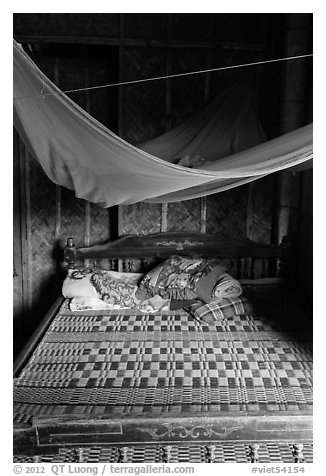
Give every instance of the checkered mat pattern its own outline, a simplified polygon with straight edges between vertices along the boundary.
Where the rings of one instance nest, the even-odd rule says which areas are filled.
[[[165,314],[147,314],[107,312],[84,312],[72,313],[64,304],[28,363],[14,383],[14,423],[31,423],[33,417],[77,415],[100,417],[126,415],[172,413],[186,415],[192,412],[217,412],[250,411],[261,412],[282,410],[303,412],[312,407],[312,356],[310,323],[288,294],[278,287],[247,288],[246,293],[254,302],[255,314],[248,316],[236,316],[209,324],[197,322],[184,311]]]
[[[250,454],[251,452],[249,444],[238,442],[214,443],[214,463],[251,463]],[[273,442],[260,442],[258,452],[258,463],[295,463],[293,445],[287,443]],[[193,463],[210,463],[210,451],[209,447],[203,445],[187,444],[182,445],[170,445],[169,450],[172,463],[182,462]],[[138,445],[136,446],[128,446],[128,449],[124,451],[126,463],[159,463],[166,462],[166,450],[160,445]],[[121,462],[122,451],[117,447],[95,447],[84,447],[82,451],[82,461],[85,463],[117,463]],[[38,458],[38,463],[73,463],[78,461],[78,450],[69,448],[62,448],[57,455],[40,455]],[[311,442],[303,443],[303,463],[313,463],[313,446]],[[23,455],[14,457],[14,463],[31,463],[35,462],[32,456],[26,456]]]

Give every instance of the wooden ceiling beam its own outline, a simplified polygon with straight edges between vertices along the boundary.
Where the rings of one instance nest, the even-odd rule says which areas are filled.
[[[257,51],[262,51],[266,47],[262,44],[256,43],[220,42],[214,41],[194,41],[172,40],[154,40],[127,38],[90,37],[82,36],[57,36],[35,35],[15,35],[15,40],[20,43],[57,43],[80,44],[108,46],[128,46],[151,47],[160,47],[183,48],[189,47],[194,48],[213,48],[234,50]]]

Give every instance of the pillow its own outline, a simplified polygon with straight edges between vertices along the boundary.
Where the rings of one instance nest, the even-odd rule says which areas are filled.
[[[90,280],[96,290],[98,297],[116,308],[131,308],[136,307],[139,302],[135,295],[138,287],[139,276],[133,276],[125,277],[118,279],[112,278],[109,272],[102,270],[98,270],[92,273]]]
[[[90,280],[92,275],[92,270],[84,268],[80,268],[78,269],[69,269],[68,274],[63,283],[62,289],[62,293],[64,297],[69,298],[80,297],[99,298],[96,290]]]
[[[103,276],[103,279],[112,280],[116,280],[127,283],[137,285],[143,276],[143,274],[137,273],[122,273],[113,271],[109,271],[97,269],[79,268],[74,269],[69,269],[68,274],[63,283],[62,290],[63,297],[70,298],[79,297],[100,298],[104,293],[103,286],[101,291],[99,284],[100,279],[99,276]]]
[[[188,311],[195,319],[209,323],[219,320],[232,317],[236,315],[248,315],[252,314],[253,310],[252,306],[248,300],[242,296],[241,297],[225,298],[221,300],[213,300],[209,303],[197,302],[188,307]]]
[[[213,289],[220,276],[225,272],[226,268],[220,265],[218,260],[177,256],[173,256],[153,269],[144,277],[139,286],[136,296],[140,299],[147,299],[157,294],[164,298],[169,299],[186,300],[198,298],[206,302],[211,302]]]

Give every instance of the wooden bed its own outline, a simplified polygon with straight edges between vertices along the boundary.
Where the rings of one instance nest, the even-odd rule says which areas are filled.
[[[289,250],[286,240],[280,245],[257,244],[247,239],[236,240],[198,233],[164,233],[148,236],[130,236],[100,245],[75,250],[74,245],[65,248],[65,260],[68,267],[84,264],[129,271],[146,271],[158,261],[176,254],[220,258],[226,263],[231,274],[241,281],[246,296],[253,302],[252,315],[236,316],[209,324],[196,321],[184,310],[147,314],[131,311],[84,311],[74,314],[62,297],[55,303],[14,365],[14,461],[142,462],[312,462],[312,362],[311,323],[293,297],[284,278],[288,270]]]

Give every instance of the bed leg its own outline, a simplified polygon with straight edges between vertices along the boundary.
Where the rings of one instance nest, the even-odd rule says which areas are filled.
[[[259,450],[259,444],[255,443],[251,445],[249,445],[250,451],[249,455],[251,464],[252,463],[257,463],[259,459],[258,448]]]
[[[119,449],[119,462],[123,463],[127,463],[128,461],[128,459],[129,447],[125,446],[120,448]]]
[[[32,459],[33,461],[33,463],[40,463],[41,461],[41,457],[38,455],[34,455]]]
[[[293,455],[295,462],[296,463],[300,463],[304,461],[303,448],[303,443],[293,444]]]
[[[215,449],[216,451],[216,445],[211,444],[211,445],[206,446],[207,454],[208,463],[214,463],[216,458]]]

